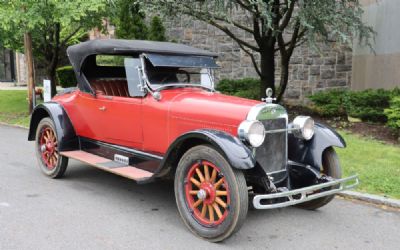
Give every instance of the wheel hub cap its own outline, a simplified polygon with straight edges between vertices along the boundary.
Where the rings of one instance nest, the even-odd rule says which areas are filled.
[[[203,189],[199,190],[199,192],[197,193],[197,197],[202,200],[205,200],[207,196],[207,194],[205,190]]]

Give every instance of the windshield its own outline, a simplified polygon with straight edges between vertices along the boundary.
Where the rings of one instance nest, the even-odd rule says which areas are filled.
[[[156,89],[165,85],[200,85],[205,87],[212,88],[213,86],[213,81],[211,71],[210,69],[202,68],[177,68],[155,67],[150,67],[152,66],[146,68],[147,77],[152,88]]]

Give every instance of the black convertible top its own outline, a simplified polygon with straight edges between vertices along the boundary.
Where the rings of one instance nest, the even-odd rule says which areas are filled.
[[[167,42],[162,42],[138,40],[108,39],[104,40],[92,40],[68,47],[67,52],[70,61],[76,72],[80,72],[82,64],[88,56],[98,54],[129,54],[152,53],[160,54],[183,55],[205,56],[212,57],[216,57],[217,54],[182,44]]]

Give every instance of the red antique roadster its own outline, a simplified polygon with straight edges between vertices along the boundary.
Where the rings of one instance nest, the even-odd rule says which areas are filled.
[[[341,179],[341,171],[334,147],[346,147],[343,138],[329,127],[314,122],[310,117],[298,116],[289,124],[287,112],[282,106],[273,103],[271,90],[267,91],[267,98],[261,102],[220,94],[214,90],[213,70],[219,66],[215,62],[216,54],[181,44],[160,42],[117,40],[93,40],[69,47],[67,52],[77,78],[77,88],[67,89],[53,98],[51,102],[38,105],[32,114],[28,140],[35,140],[37,158],[42,171],[51,178],[62,177],[67,167],[69,158],[76,159],[98,168],[144,183],[168,176],[174,176],[176,201],[181,217],[188,228],[196,235],[213,242],[223,240],[239,229],[245,219],[249,205],[260,210],[296,205],[308,209],[316,209],[331,201],[335,193],[358,185],[357,175]]]

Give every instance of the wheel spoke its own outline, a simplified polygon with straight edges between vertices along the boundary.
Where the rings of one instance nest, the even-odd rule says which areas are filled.
[[[217,190],[216,192],[216,196],[227,196],[227,191],[221,191]]]
[[[212,175],[210,181],[212,183],[214,183],[216,179],[217,174],[217,170],[214,168],[213,167]]]
[[[210,179],[209,169],[207,165],[205,164],[204,165],[205,180],[207,181],[211,180]]]
[[[197,208],[203,201],[204,200],[198,199],[193,205],[194,208]]]
[[[199,168],[196,168],[196,172],[200,180],[200,182],[204,182],[205,181],[204,177]]]
[[[201,217],[204,218],[205,218],[206,213],[207,209],[207,206],[204,204],[203,204],[201,212]]]
[[[209,216],[210,222],[214,222],[214,211],[212,206],[211,205],[207,205],[208,207]]]
[[[218,217],[219,220],[222,216],[222,213],[217,203],[214,202],[212,205]]]
[[[214,184],[214,188],[217,189],[223,184],[224,180],[224,178],[221,178],[218,182]]]
[[[190,180],[191,182],[199,188],[200,188],[201,184],[200,182],[195,179],[196,178],[191,177]]]
[[[199,190],[191,190],[188,192],[192,195],[197,195],[197,194]]]
[[[215,202],[219,204],[221,207],[226,208],[227,206],[227,205],[220,197],[216,197],[215,200]]]

